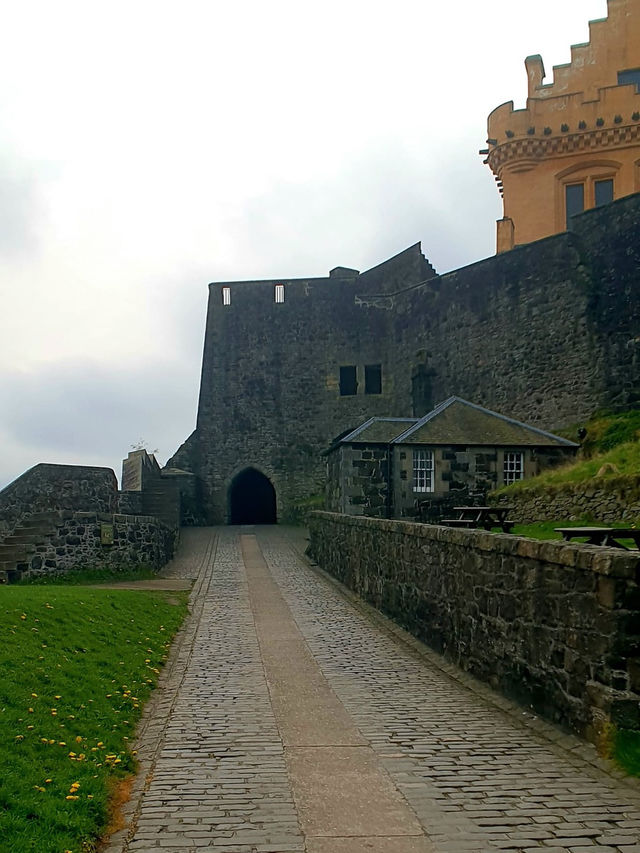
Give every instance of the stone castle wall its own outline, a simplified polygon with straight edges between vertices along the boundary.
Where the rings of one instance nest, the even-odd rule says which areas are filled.
[[[586,518],[605,525],[625,521],[629,526],[640,523],[640,477],[620,476],[605,479],[597,478],[587,482],[575,484],[564,484],[558,487],[548,486],[543,489],[532,490],[524,489],[497,495],[492,498],[498,502],[514,508],[509,513],[510,518],[519,523],[527,523],[551,519],[562,519],[569,520]]]
[[[27,562],[22,571],[25,576],[37,576],[91,569],[129,569],[136,566],[146,566],[153,569],[161,568],[173,555],[176,533],[151,516],[139,516],[105,513],[62,511],[50,523],[50,531],[40,537],[40,544],[35,546],[35,551],[27,557]],[[102,544],[102,532],[105,525],[112,529],[113,539],[111,544]]]
[[[18,525],[25,515],[51,510],[90,511],[101,513],[112,513],[118,510],[118,485],[114,472],[110,469],[98,467],[40,463],[30,469],[0,492],[0,539]]]
[[[208,520],[223,524],[227,516],[227,492],[233,476],[250,465],[267,475],[276,489],[279,519],[285,520],[291,507],[307,497],[324,491],[325,461],[320,455],[334,437],[374,416],[418,416],[453,394],[550,431],[585,419],[600,407],[627,407],[640,401],[640,194],[574,217],[572,232],[548,238],[435,278],[417,246],[367,273],[308,280],[231,283],[231,306],[222,306],[221,283],[210,286],[197,430],[168,464],[193,471],[202,479]],[[339,367],[357,365],[360,384],[356,396],[339,396]],[[382,364],[382,395],[364,395],[363,366]],[[285,284],[285,304],[274,304],[274,283]]]
[[[311,554],[318,564],[375,607],[383,611],[458,666],[541,714],[594,740],[607,720],[625,727],[640,728],[640,595],[637,556],[616,550],[403,522],[321,513],[311,515]]]

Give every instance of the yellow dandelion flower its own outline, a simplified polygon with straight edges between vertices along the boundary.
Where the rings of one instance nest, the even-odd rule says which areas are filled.
[[[33,698],[37,698],[38,696],[38,694],[36,693],[31,693],[31,697]]]
[[[65,799],[69,801],[73,800],[77,800],[80,798],[76,795],[67,795]]]
[[[76,743],[81,743],[83,739],[82,737],[78,735],[75,739]]]
[[[45,784],[50,784],[53,780],[51,778],[47,778],[46,780],[45,778]]]

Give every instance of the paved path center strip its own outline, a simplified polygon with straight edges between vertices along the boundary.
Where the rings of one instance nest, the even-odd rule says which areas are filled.
[[[351,853],[371,851],[373,842],[381,849],[388,849],[390,840],[394,838],[394,849],[406,853],[433,851],[417,819],[380,763],[375,752],[361,734],[327,682],[309,651],[288,607],[270,573],[255,535],[242,535],[241,545],[258,639],[275,718],[285,747],[285,756],[301,825],[306,838],[307,851],[334,850],[336,840]]]

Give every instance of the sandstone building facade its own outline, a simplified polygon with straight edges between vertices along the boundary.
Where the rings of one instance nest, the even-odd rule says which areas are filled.
[[[524,109],[515,110],[513,100],[500,106],[489,115],[486,161],[495,175],[504,202],[504,216],[497,224],[497,251],[501,252],[565,230],[570,215],[640,191],[640,0],[608,0],[608,18],[590,22],[590,41],[571,47],[571,63],[553,67],[553,82],[545,84],[545,70],[541,56],[529,56],[525,62],[528,79],[528,98]]]

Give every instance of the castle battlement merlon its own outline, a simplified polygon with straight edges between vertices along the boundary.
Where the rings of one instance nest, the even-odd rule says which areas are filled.
[[[504,216],[498,223],[498,252],[562,231],[574,213],[640,190],[640,0],[608,0],[608,17],[590,22],[589,42],[572,45],[570,63],[554,66],[552,83],[544,83],[546,74],[542,55],[530,55],[525,60],[528,85],[526,107],[515,110],[513,100],[502,104],[488,116],[488,148],[481,152],[493,172],[504,201]]]

